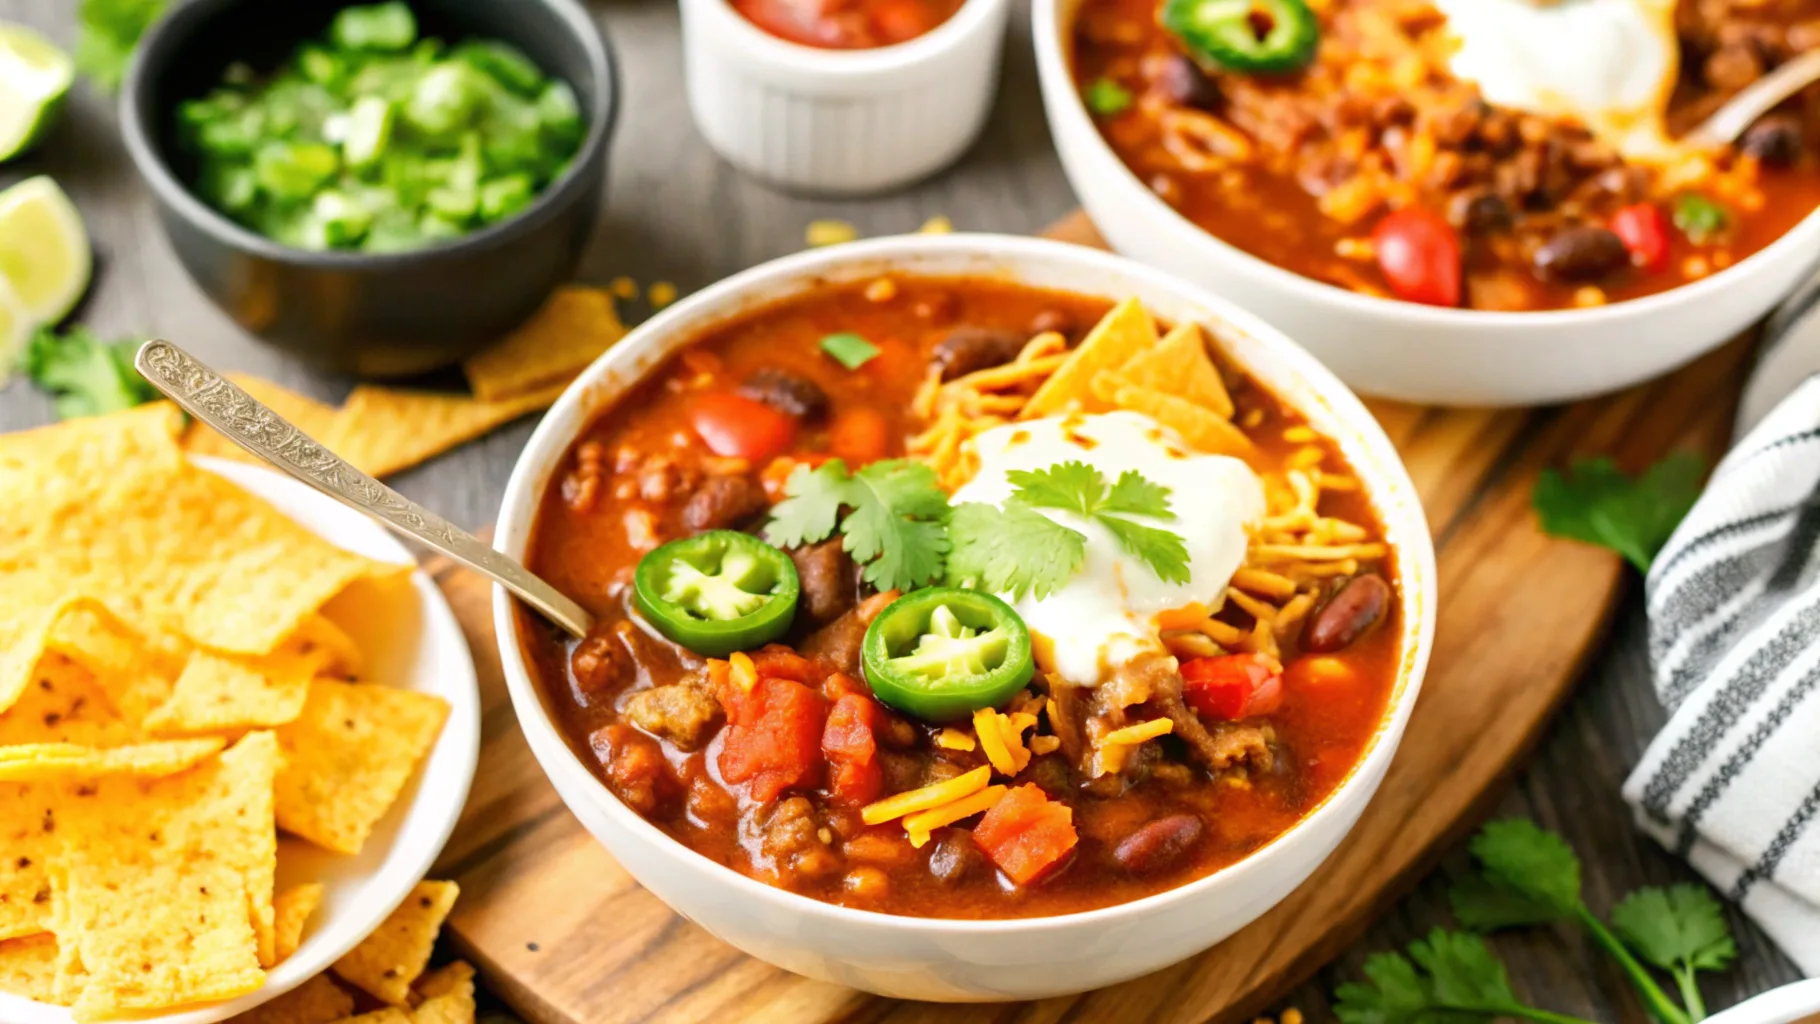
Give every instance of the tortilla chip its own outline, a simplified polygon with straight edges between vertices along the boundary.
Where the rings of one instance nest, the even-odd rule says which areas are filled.
[[[325,973],[311,978],[298,987],[259,1006],[229,1019],[234,1024],[330,1024],[344,1019],[353,1013],[355,1001],[352,995],[338,985]]]
[[[469,963],[457,960],[423,975],[414,986],[417,995],[426,1000],[453,993],[464,992],[471,998],[474,990],[475,970]]]
[[[0,942],[0,992],[42,1002],[50,1002],[55,1000],[55,977],[58,959],[58,946],[54,934],[41,933]]]
[[[374,933],[332,966],[339,977],[393,1006],[404,1005],[408,999],[412,982],[424,971],[442,923],[453,906],[459,891],[457,884],[449,881],[425,881],[419,883],[405,900]]]
[[[291,886],[276,893],[273,900],[275,943],[275,962],[281,962],[294,954],[301,944],[304,928],[320,904],[324,893],[324,885],[312,882]]]
[[[496,428],[551,404],[567,385],[559,384],[492,402],[454,394],[395,390],[371,385],[356,388],[341,411],[326,444],[346,461],[374,477],[386,477],[482,436]]]
[[[470,982],[466,991],[457,991],[427,999],[412,1011],[411,1018],[413,1024],[475,1024],[476,1006]]]
[[[410,1013],[395,1007],[386,1007],[375,1011],[357,1016],[344,1018],[339,1024],[413,1024],[413,1019]]]
[[[1113,402],[1118,408],[1143,414],[1176,431],[1191,448],[1204,453],[1244,457],[1252,451],[1252,443],[1231,421],[1198,404],[1176,396],[1146,388],[1126,387],[1118,389]]]
[[[342,678],[355,678],[364,670],[364,656],[353,638],[336,623],[322,614],[315,614],[305,619],[293,639],[305,650],[315,649],[322,651],[325,661],[319,670],[321,674]]]
[[[604,289],[568,285],[556,290],[531,319],[505,338],[465,361],[463,368],[475,398],[484,402],[500,401],[565,384],[625,335],[612,295]]]
[[[277,820],[280,827],[326,849],[356,855],[375,824],[386,814],[440,733],[449,708],[440,697],[395,688],[318,679],[311,683],[303,712],[297,720],[277,730],[286,762],[277,779]]]
[[[277,726],[293,721],[302,710],[310,684],[327,655],[321,649],[305,651],[294,641],[273,654],[254,657],[226,655],[200,649],[194,651],[176,682],[170,699],[151,713],[144,724],[150,732],[168,735],[187,735]]]
[[[1181,397],[1211,410],[1229,420],[1235,411],[1232,400],[1209,355],[1203,330],[1197,323],[1186,322],[1176,326],[1155,346],[1138,354],[1116,369],[1117,376],[1126,385],[1151,389]],[[1113,401],[1105,386],[1112,375],[1102,375],[1094,384],[1095,394],[1108,402]]]
[[[262,985],[261,954],[273,949],[272,891],[276,860],[271,791],[277,767],[277,746],[270,732],[254,732],[223,754],[181,774],[152,782],[118,775],[71,787],[63,819],[63,843],[51,873],[59,890],[53,926],[69,970],[63,990],[81,986],[73,1011],[78,1021],[236,996]]]
[[[31,681],[48,648],[52,631],[70,602],[59,602],[46,607],[32,608],[27,602],[39,595],[27,593],[27,589],[17,577],[6,581],[9,591],[14,584],[21,584],[8,595],[19,600],[0,599],[0,712],[6,712],[19,700]]]
[[[335,407],[295,392],[275,383],[247,374],[230,373],[224,376],[254,399],[264,404],[312,438],[322,438],[332,423],[337,411]],[[181,446],[191,454],[229,458],[250,463],[265,465],[263,461],[199,420],[193,422],[183,436]]]
[[[0,782],[37,782],[94,778],[113,775],[129,775],[147,778],[157,778],[182,772],[221,751],[226,742],[220,737],[148,743],[114,748],[98,748],[66,743],[42,743],[0,747]]]
[[[98,684],[89,669],[60,654],[50,653],[40,660],[25,689],[10,709],[0,714],[0,748],[22,744],[67,743],[88,746],[118,746],[138,738],[138,730],[124,720],[114,708],[106,691]]]
[[[53,893],[49,865],[59,848],[62,823],[58,808],[64,798],[61,784],[0,784],[0,867],[0,940],[36,935],[50,929]]]
[[[1156,346],[1158,338],[1154,321],[1139,301],[1134,298],[1123,301],[1106,314],[1068,358],[1043,384],[1026,405],[1020,417],[1028,419],[1060,412],[1071,403],[1078,402],[1084,412],[1102,411],[1106,406],[1091,393],[1091,381],[1101,373],[1118,368],[1138,354]]]

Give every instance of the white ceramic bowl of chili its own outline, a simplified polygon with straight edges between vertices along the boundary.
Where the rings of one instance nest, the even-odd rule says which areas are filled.
[[[981,130],[995,96],[1009,0],[966,0],[952,16],[923,35],[878,49],[819,49],[772,36],[745,18],[726,0],[681,0],[687,95],[699,131],[718,154],[745,172],[788,190],[834,195],[857,195],[893,189],[934,173],[958,158]]]
[[[508,483],[496,535],[498,550],[523,559],[538,509],[572,444],[594,417],[667,357],[726,319],[833,280],[866,280],[885,274],[983,277],[1115,299],[1134,296],[1167,321],[1194,320],[1208,326],[1232,361],[1301,411],[1315,429],[1334,439],[1358,475],[1395,551],[1396,586],[1402,600],[1400,654],[1390,706],[1368,750],[1343,783],[1295,826],[1242,861],[1175,889],[1118,906],[1069,915],[998,920],[919,919],[844,908],[766,885],[689,850],[619,801],[567,744],[529,667],[515,602],[496,587],[494,613],[503,666],[517,718],[540,765],[575,816],[639,882],[677,911],[739,949],[787,970],[893,997],[951,1001],[1033,999],[1096,988],[1151,972],[1207,949],[1266,912],[1312,875],[1356,821],[1383,779],[1411,713],[1432,646],[1437,588],[1432,544],[1418,496],[1388,438],[1357,398],[1306,352],[1250,314],[1165,273],[1107,253],[1057,242],[989,235],[890,237],[796,254],[741,273],[672,306],[637,328],[580,376],[534,432]]]
[[[1793,289],[1820,257],[1820,212],[1809,216],[1776,242],[1721,272],[1669,291],[1597,308],[1512,312],[1440,308],[1360,294],[1299,275],[1241,250],[1188,220],[1149,189],[1106,143],[1081,100],[1071,71],[1073,22],[1082,0],[1033,0],[1033,34],[1047,119],[1067,177],[1086,211],[1111,247],[1125,255],[1172,272],[1248,308],[1304,345],[1352,387],[1363,393],[1419,403],[1449,406],[1519,406],[1563,402],[1615,390],[1670,371],[1723,344],[1759,320]]]

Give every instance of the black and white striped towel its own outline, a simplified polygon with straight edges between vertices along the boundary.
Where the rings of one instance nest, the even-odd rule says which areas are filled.
[[[1819,274],[1771,322],[1764,348],[1740,409],[1739,440],[1718,466],[1704,494],[1654,562],[1646,586],[1650,654],[1656,690],[1671,716],[1624,787],[1642,828],[1688,860],[1768,932],[1808,976],[1820,976],[1820,501],[1820,278]]]

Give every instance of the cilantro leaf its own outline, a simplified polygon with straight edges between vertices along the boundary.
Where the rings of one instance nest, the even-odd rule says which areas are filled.
[[[1070,512],[1095,521],[1108,530],[1128,553],[1146,563],[1162,580],[1181,584],[1190,581],[1187,550],[1183,538],[1175,532],[1131,521],[1123,516],[1138,515],[1166,521],[1176,518],[1168,503],[1169,489],[1148,480],[1134,470],[1123,473],[1109,492],[1100,470],[1078,461],[1068,461],[1035,471],[1010,471],[1006,478],[1017,488],[1007,503]]]
[[[1609,457],[1576,460],[1566,475],[1551,469],[1543,471],[1532,492],[1532,504],[1546,533],[1599,545],[1617,551],[1644,573],[1656,554],[1697,499],[1705,461],[1696,453],[1680,452],[1668,455],[1634,479],[1624,474]]]
[[[1581,864],[1574,852],[1558,834],[1544,829],[1526,819],[1509,819],[1487,823],[1470,842],[1469,849],[1493,878],[1562,916],[1574,916],[1581,907]]]
[[[114,413],[159,398],[159,394],[131,365],[140,342],[137,338],[103,342],[85,328],[75,327],[62,336],[49,329],[41,329],[32,337],[25,352],[24,371],[43,390],[54,395],[54,411],[60,420]]]
[[[1554,906],[1529,896],[1498,878],[1476,873],[1460,878],[1450,889],[1449,898],[1454,915],[1462,925],[1475,931],[1488,932],[1519,926],[1549,923],[1560,919],[1563,914]]]
[[[813,471],[804,466],[797,467],[785,483],[786,498],[775,507],[764,534],[770,543],[785,548],[820,542],[840,530],[844,548],[862,565],[864,578],[880,589],[908,589],[928,583],[941,576],[949,542],[946,526],[950,507],[932,468],[914,460],[900,459],[877,461],[851,475],[843,461],[834,458]]]
[[[1670,888],[1644,888],[1631,894],[1611,909],[1611,926],[1631,949],[1644,959],[1674,975],[1690,1016],[1697,1021],[1705,1015],[1705,1007],[1694,977],[1697,971],[1724,971],[1736,957],[1737,949],[1720,904],[1705,887],[1684,883]]]
[[[975,586],[990,593],[1007,595],[1014,602],[1027,592],[1041,599],[1063,586],[1079,569],[1085,557],[1085,536],[1013,501],[1002,509],[986,503],[966,502],[954,506],[949,525],[952,546],[948,555],[947,576],[953,586]]]
[[[79,9],[79,30],[73,57],[78,70],[89,78],[101,90],[111,92],[117,88],[141,36],[165,11],[168,0],[83,0]]]
[[[1505,967],[1478,935],[1436,928],[1424,939],[1411,943],[1408,955],[1383,953],[1372,956],[1363,967],[1369,983],[1347,983],[1336,989],[1335,1013],[1344,1024],[1428,1024],[1485,1017],[1510,1017],[1565,1024],[1577,1019],[1526,1006],[1512,990]]]

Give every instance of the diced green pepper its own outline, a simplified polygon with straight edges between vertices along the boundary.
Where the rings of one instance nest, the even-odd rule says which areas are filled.
[[[1083,100],[1090,111],[1099,116],[1115,116],[1130,108],[1133,101],[1131,92],[1114,80],[1107,78],[1098,78],[1089,84],[1083,92]]]
[[[534,195],[534,184],[529,176],[520,173],[486,181],[481,185],[479,200],[479,212],[482,219],[489,223],[501,220],[530,205]]]
[[[342,192],[331,189],[318,192],[312,204],[312,214],[323,227],[329,245],[337,247],[350,247],[365,236],[372,223],[373,213],[360,201]]]
[[[346,72],[346,66],[338,55],[320,46],[307,44],[298,50],[297,67],[304,77],[313,82],[326,86],[336,84]]]
[[[388,146],[392,134],[393,116],[391,103],[383,97],[368,94],[357,100],[350,111],[345,135],[342,141],[343,158],[351,168],[366,168],[375,164]]]
[[[433,138],[447,137],[467,127],[482,99],[481,90],[474,78],[476,73],[465,64],[448,62],[435,65],[418,79],[403,107],[403,116],[412,127]]]
[[[432,212],[424,215],[418,222],[418,229],[421,236],[425,241],[440,241],[458,238],[466,234],[468,229],[465,224],[450,220]]]
[[[466,41],[455,47],[451,53],[452,58],[466,63],[514,92],[528,96],[535,96],[543,85],[545,77],[540,68],[518,49],[506,43],[490,40]]]
[[[331,24],[329,35],[335,44],[345,49],[394,52],[404,50],[417,40],[417,21],[406,3],[394,2],[343,8]]]
[[[479,200],[477,191],[452,187],[434,188],[427,194],[425,204],[430,211],[440,217],[453,223],[462,223],[472,218],[477,211]]]
[[[324,144],[279,142],[263,145],[255,155],[254,170],[260,187],[279,199],[296,201],[308,199],[318,189],[329,181],[339,169],[339,159],[335,149]]]
[[[259,184],[254,171],[249,166],[223,163],[210,166],[199,182],[199,188],[210,203],[231,214],[239,214],[251,208],[258,198]]]
[[[579,142],[586,129],[579,105],[573,90],[566,82],[555,80],[544,88],[537,99],[537,111],[545,132],[549,138],[561,144],[571,146]]]

